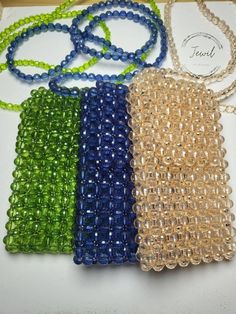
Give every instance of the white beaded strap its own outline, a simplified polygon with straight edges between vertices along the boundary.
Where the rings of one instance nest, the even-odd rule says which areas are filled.
[[[226,77],[230,74],[232,74],[236,66],[236,37],[234,33],[230,28],[226,22],[213,14],[202,0],[196,0],[200,11],[206,18],[220,29],[229,41],[230,45],[230,48],[231,58],[226,68],[221,71],[210,76],[206,81],[213,82],[215,81],[213,80],[221,80]]]
[[[172,28],[171,23],[171,9],[176,0],[169,0],[165,6],[164,19],[166,28],[168,35],[169,50],[173,64],[175,70],[182,72],[182,77],[184,72],[184,77],[188,79],[192,78],[196,81],[204,82],[209,84],[210,83],[223,80],[227,76],[233,73],[236,66],[236,37],[234,33],[227,24],[227,23],[216,16],[207,8],[203,0],[196,0],[200,11],[207,19],[218,27],[224,34],[229,41],[230,45],[231,58],[226,68],[221,71],[217,73],[212,74],[208,76],[198,75],[191,73],[187,73],[183,71],[177,51],[173,36]],[[215,93],[215,95],[218,100],[222,100],[227,98],[236,92],[236,82],[234,81],[230,86]],[[234,106],[226,105],[222,104],[220,109],[223,112],[233,113],[236,114],[236,110]],[[236,4],[235,0],[231,1]]]
[[[234,106],[229,105],[225,104],[221,104],[220,107],[219,106],[221,112],[230,113],[236,114],[236,107]]]
[[[230,47],[231,58],[226,68],[221,71],[217,73],[212,74],[208,76],[191,74],[194,77],[198,79],[208,83],[223,80],[227,76],[233,72],[236,66],[236,36],[227,24],[208,9],[205,4],[202,0],[196,0],[200,11],[207,19],[218,27],[224,34],[229,41]],[[171,56],[175,70],[183,70],[177,51],[173,36],[173,33],[171,23],[171,9],[176,0],[168,0],[168,1],[165,7],[164,19],[168,35],[169,48]]]

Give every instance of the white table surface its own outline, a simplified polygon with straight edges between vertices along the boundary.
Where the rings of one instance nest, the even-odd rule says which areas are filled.
[[[15,143],[20,114],[1,110],[0,115],[0,314],[128,314],[236,314],[236,258],[232,261],[189,267],[185,269],[166,270],[159,273],[152,272],[146,273],[141,271],[138,266],[127,265],[123,266],[92,267],[76,266],[72,261],[72,256],[58,255],[12,255],[6,252],[2,240],[6,233],[5,226],[7,219],[6,212],[9,206],[10,186],[14,169]],[[187,57],[181,46],[182,41],[190,34],[197,32],[207,32],[217,37],[222,43],[224,47],[224,56],[220,62],[223,67],[229,58],[229,45],[220,32],[200,15],[195,4],[176,4],[173,13],[173,27],[177,44],[182,58],[188,63]],[[29,58],[55,63],[59,62],[62,58],[72,47],[68,36],[64,34],[44,34],[32,39],[19,49],[17,53],[17,58]],[[147,32],[138,25],[130,22],[113,21],[108,23],[112,33],[112,39],[115,43],[123,46],[127,49],[132,50],[146,40]],[[231,185],[233,189],[232,199],[236,204],[236,116],[223,113],[222,122],[224,128],[223,132],[229,165],[228,171],[231,176]],[[30,95],[31,86],[21,83],[6,72],[0,75],[0,98],[9,101],[19,103]],[[0,30],[19,18],[29,15],[53,10],[49,7],[36,7],[32,8],[5,8],[0,23]],[[236,32],[236,7],[226,1],[222,3],[211,3],[210,6],[214,12],[224,18]],[[99,72],[119,73],[124,66],[120,64],[102,63],[91,70]],[[236,96],[227,99],[227,103],[236,105]],[[74,82],[69,85],[84,86],[88,83]],[[163,66],[170,66],[172,62],[168,59]],[[84,59],[80,57],[74,64],[80,64]],[[0,56],[0,62],[4,61],[6,57]],[[236,71],[230,80],[236,79]],[[225,85],[220,83],[217,88]],[[157,50],[151,55],[157,54]]]

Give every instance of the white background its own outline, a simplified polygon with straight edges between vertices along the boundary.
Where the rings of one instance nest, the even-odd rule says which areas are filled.
[[[225,262],[189,267],[185,269],[166,270],[159,273],[152,272],[144,273],[136,266],[129,265],[86,268],[74,265],[72,261],[72,256],[58,255],[12,255],[6,252],[2,240],[6,233],[5,226],[7,219],[6,211],[9,207],[10,185],[12,181],[12,172],[14,168],[15,143],[20,114],[1,110],[0,115],[0,314],[75,314],[79,313],[88,314],[140,314],[215,314],[219,313],[232,314],[236,313],[236,258],[231,262]],[[221,61],[222,67],[226,64],[229,57],[229,45],[220,32],[200,15],[195,4],[176,4],[173,10],[173,27],[177,45],[183,62],[189,62],[188,57],[181,48],[182,40],[191,33],[205,31],[217,37],[223,44],[225,51],[224,57]],[[53,64],[59,62],[72,47],[68,35],[55,34],[44,34],[32,39],[19,49],[17,58],[33,59],[47,61]],[[134,50],[147,39],[147,31],[142,29],[139,25],[128,22],[115,21],[108,23],[112,34],[112,41],[130,50]],[[228,171],[231,176],[231,185],[233,189],[232,199],[236,202],[236,116],[223,113],[222,122],[224,128],[223,132],[229,165]],[[0,75],[0,98],[12,102],[19,103],[29,97],[32,86],[21,83],[6,72]],[[4,10],[2,19],[0,23],[0,30],[19,18],[33,14],[52,10],[52,8],[37,7],[33,8],[9,8]],[[208,6],[213,9],[215,13],[225,19],[236,32],[236,7],[226,1],[221,3],[212,3]],[[118,64],[102,63],[91,70],[99,72],[119,73],[124,66]],[[227,99],[228,103],[236,105],[236,96]],[[88,83],[72,82],[72,85],[84,86]],[[84,59],[80,58],[73,63],[79,65]],[[171,66],[169,58],[163,66]],[[1,56],[0,61],[4,63],[5,57]],[[24,69],[31,72],[36,69]],[[151,57],[158,53],[158,48]],[[159,5],[162,10],[164,5]],[[235,72],[232,79],[236,78]]]

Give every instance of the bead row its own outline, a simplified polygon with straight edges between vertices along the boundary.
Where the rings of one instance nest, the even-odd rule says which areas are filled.
[[[157,40],[157,30],[154,24],[149,20],[142,16],[135,14],[131,11],[127,12],[123,11],[113,11],[115,12],[107,11],[109,12],[103,13],[99,16],[95,16],[95,18],[85,28],[84,32],[80,32],[83,39],[78,39],[76,42],[76,49],[82,52],[91,56],[94,56],[100,59],[104,58],[107,60],[113,59],[112,60],[116,61],[120,60],[124,62],[129,61],[137,63],[141,61],[139,57],[153,47]],[[149,40],[139,49],[137,49],[134,53],[130,52],[125,52],[122,48],[118,48],[114,45],[113,45],[108,41],[95,35],[91,34],[92,29],[95,27],[98,22],[107,20],[114,17],[124,19],[132,20],[136,23],[146,26],[150,31],[151,35]],[[96,44],[100,44],[107,47],[109,51],[105,53],[96,50],[85,45],[86,40],[93,42]]]
[[[14,56],[18,48],[22,43],[35,35],[42,34],[40,33],[49,31],[51,32],[55,31],[58,32],[69,33],[69,27],[66,25],[62,25],[58,23],[56,24],[48,23],[50,24],[44,24],[44,23],[39,26],[37,26],[30,28],[25,32],[18,36],[13,40],[8,48],[8,52],[6,56],[8,67],[9,69],[15,76],[28,83],[37,82],[47,80],[51,77],[55,76],[56,73],[60,73],[62,68],[69,64],[69,63],[75,56],[77,52],[73,52],[62,61],[60,65],[56,66],[55,69],[49,69],[48,71],[41,74],[35,74],[33,75],[29,74],[24,74],[21,70],[17,69],[14,63]]]

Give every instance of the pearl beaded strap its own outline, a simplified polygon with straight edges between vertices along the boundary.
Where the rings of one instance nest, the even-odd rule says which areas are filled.
[[[216,16],[207,8],[205,3],[201,0],[196,0],[200,11],[206,18],[220,29],[225,35],[228,39],[230,44],[230,48],[231,58],[226,68],[221,71],[221,72],[209,75],[210,76],[197,75],[190,73],[190,75],[197,78],[202,81],[206,82],[212,82],[222,80],[228,75],[233,72],[236,66],[236,36],[226,23],[226,22],[222,20]],[[177,51],[172,32],[171,21],[171,8],[173,4],[177,0],[168,0],[168,1],[165,7],[164,19],[168,36],[169,47],[171,56],[175,70],[183,71],[183,70]]]
[[[197,75],[190,73],[187,75],[189,80],[189,76],[190,76],[201,82],[210,83],[223,80],[226,76],[230,74],[234,71],[236,64],[236,36],[230,28],[225,21],[216,16],[207,8],[205,3],[201,0],[196,0],[198,5],[199,9],[206,18],[220,29],[224,33],[230,44],[231,58],[226,68],[219,72],[208,76]],[[177,51],[172,32],[171,21],[171,8],[173,4],[177,0],[169,0],[165,7],[164,19],[168,36],[169,47],[170,53],[173,63],[174,69],[177,71],[183,71],[181,64]],[[217,99],[222,100],[226,98],[235,93],[236,89],[236,80],[230,86],[220,91],[215,93]],[[224,112],[236,113],[234,106],[225,105],[221,105],[220,109]],[[232,2],[235,3],[235,1]]]

